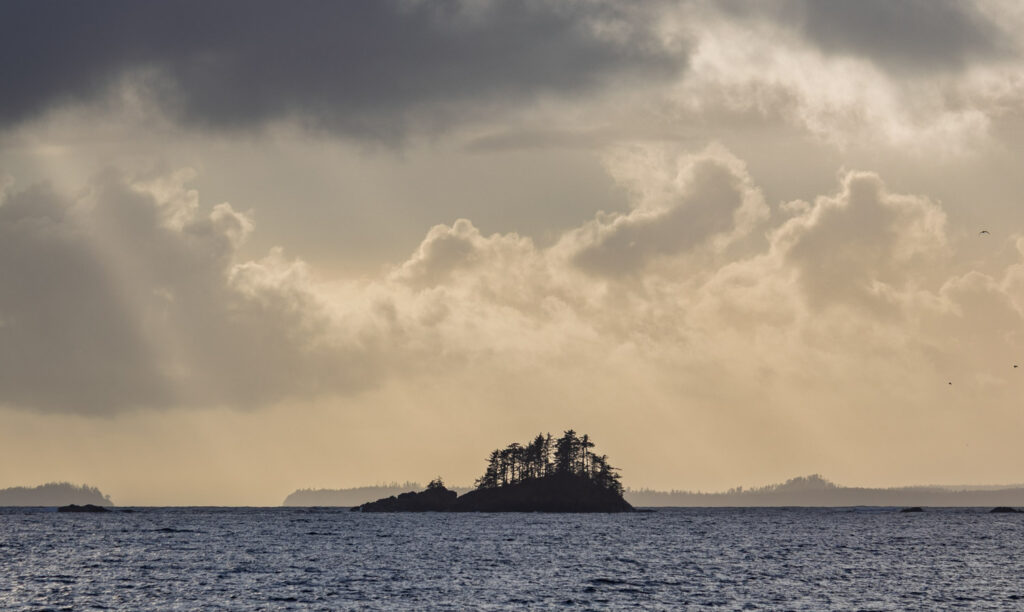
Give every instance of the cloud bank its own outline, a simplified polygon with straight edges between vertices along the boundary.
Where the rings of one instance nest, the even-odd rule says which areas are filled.
[[[798,125],[835,143],[867,137],[903,146],[923,138],[929,146],[954,137],[960,146],[1006,118],[1019,95],[1022,12],[1009,2],[814,2],[790,0],[756,3],[551,1],[385,0],[336,3],[186,2],[172,6],[118,1],[70,5],[45,1],[7,4],[0,11],[0,70],[5,76],[6,94],[0,102],[0,127],[13,128],[56,110],[84,106],[124,112],[130,106],[190,128],[228,132],[256,130],[280,122],[295,122],[309,129],[361,140],[394,142],[416,133],[442,133],[453,126],[471,124],[484,131],[475,146],[578,146],[695,129],[710,122],[726,129],[752,117]],[[584,96],[594,111],[579,113]]]
[[[797,389],[810,377],[824,384],[850,385],[853,372],[899,395],[957,378],[958,384],[1006,386],[1014,356],[1024,354],[1024,237],[991,237],[1015,247],[1015,261],[995,272],[963,267],[942,206],[923,196],[893,193],[877,173],[843,173],[833,193],[769,207],[741,160],[718,145],[698,154],[680,154],[665,148],[635,148],[610,157],[609,168],[632,196],[630,211],[600,214],[543,248],[519,234],[482,234],[468,219],[434,227],[405,262],[364,281],[327,281],[277,249],[262,259],[241,261],[237,249],[254,227],[252,217],[225,203],[206,209],[188,186],[189,172],[138,178],[107,172],[70,197],[44,185],[6,192],[0,206],[0,401],[27,409],[96,415],[143,408],[218,405],[256,408],[288,399],[359,394],[378,385],[445,381],[466,367],[530,379],[557,371],[629,377],[666,376],[683,403],[720,386],[756,396],[767,379],[788,381],[782,388]]]
[[[675,55],[648,41],[651,17],[643,6],[623,7],[611,2],[488,2],[393,0],[360,0],[338,3],[217,2],[188,1],[169,5],[117,1],[70,5],[46,1],[6,4],[0,15],[0,70],[5,76],[5,95],[0,103],[0,126],[28,120],[51,108],[76,103],[110,103],[128,91],[183,125],[229,130],[257,128],[272,121],[296,120],[310,127],[362,138],[385,139],[401,137],[408,128],[428,129],[547,96],[572,96],[599,88],[613,76],[628,72],[635,78],[672,75],[685,65],[685,54]]]

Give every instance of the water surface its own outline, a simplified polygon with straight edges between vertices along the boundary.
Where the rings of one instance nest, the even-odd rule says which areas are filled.
[[[897,610],[914,609],[1024,609],[1020,563],[1024,545],[1024,514],[992,515],[985,509],[942,509],[912,515],[879,508],[841,509],[662,509],[652,513],[593,515],[498,514],[358,514],[343,509],[143,508],[134,513],[60,514],[44,509],[0,508],[0,608],[16,610],[61,609],[303,609],[438,610],[553,608],[656,610],[717,607],[730,610],[787,609]]]

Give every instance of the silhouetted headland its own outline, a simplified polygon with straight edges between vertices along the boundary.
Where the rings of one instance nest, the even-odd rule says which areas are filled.
[[[486,471],[476,483],[478,488],[461,496],[446,488],[440,478],[433,480],[423,492],[409,492],[364,504],[352,510],[366,512],[628,512],[634,509],[623,497],[620,476],[604,455],[597,455],[589,450],[595,446],[588,435],[578,436],[570,429],[559,440],[553,440],[550,434],[538,436],[525,445],[515,443],[491,453]]]
[[[60,483],[50,483],[35,487],[14,487],[0,490],[0,506],[63,506],[73,504],[89,504],[108,507],[113,505],[109,497],[101,493],[99,489],[85,485],[78,486],[65,482]]]
[[[994,513],[1017,513],[1022,512],[1012,507],[1000,506],[994,508],[989,512]]]

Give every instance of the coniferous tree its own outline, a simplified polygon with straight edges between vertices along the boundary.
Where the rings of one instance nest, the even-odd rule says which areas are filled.
[[[511,485],[522,481],[523,463],[523,447],[518,443],[512,443],[507,447],[509,460],[510,481]]]
[[[508,447],[500,451],[500,467],[501,485],[505,486],[511,483],[510,475],[511,467],[511,453]]]
[[[559,473],[571,474],[575,472],[576,458],[578,450],[578,442],[574,430],[566,430],[562,438],[556,440],[555,459],[555,471]]]
[[[579,456],[580,463],[578,471],[575,473],[583,475],[589,475],[590,467],[590,457],[594,456],[589,450],[595,446],[590,440],[588,434],[584,434],[579,441]]]
[[[587,434],[578,437],[574,430],[567,430],[561,438],[553,440],[551,434],[539,434],[530,442],[525,445],[514,442],[504,448],[491,451],[485,473],[475,483],[480,488],[493,488],[511,485],[556,474],[565,474],[586,478],[602,488],[622,494],[622,487],[617,469],[608,464],[606,455],[596,455],[590,450],[596,446]],[[436,482],[441,486],[440,479]]]
[[[539,433],[527,448],[526,453],[526,460],[529,466],[528,473],[528,478],[541,478],[544,474],[544,469],[546,461],[545,452],[545,438]]]
[[[476,481],[477,488],[494,488],[499,486],[500,460],[500,451],[494,450],[490,455],[487,468],[483,476]]]
[[[552,442],[552,437],[550,433],[547,433],[544,438],[542,453],[543,465],[543,477],[552,474],[554,470],[551,459],[551,455],[553,451]]]

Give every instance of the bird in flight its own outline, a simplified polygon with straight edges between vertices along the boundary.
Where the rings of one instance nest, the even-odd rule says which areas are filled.
[[[979,232],[979,235],[990,235],[990,233],[988,230],[984,230],[984,229]]]

